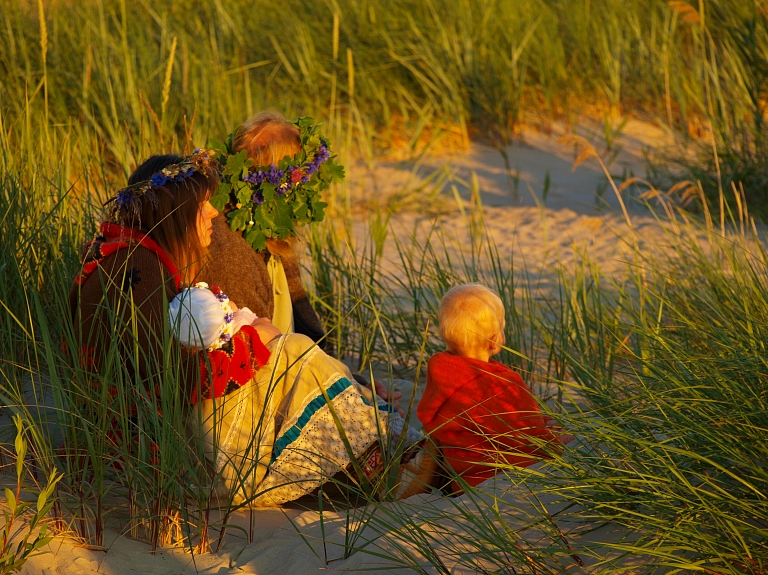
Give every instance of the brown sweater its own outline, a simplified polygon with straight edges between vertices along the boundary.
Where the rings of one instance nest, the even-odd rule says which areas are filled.
[[[116,340],[119,359],[126,367],[131,381],[127,382],[137,394],[143,389],[151,394],[157,393],[162,371],[170,367],[164,362],[163,345],[163,332],[168,303],[178,291],[174,275],[175,269],[169,270],[151,249],[133,244],[115,251],[105,242],[98,241],[92,244],[85,264],[94,263],[87,277],[80,278],[70,293],[70,308],[79,342],[80,364],[94,372],[102,372],[107,367],[104,363],[112,342]],[[198,354],[191,354],[179,348],[180,364],[174,366],[180,385],[179,391],[186,401],[190,398],[199,381],[200,367]],[[102,254],[102,249],[113,253]]]
[[[159,384],[170,375],[175,378],[177,389],[185,403],[224,395],[249,382],[259,368],[267,363],[270,354],[253,327],[244,325],[227,344],[213,351],[191,352],[178,345],[172,346],[170,357],[165,346],[168,335],[166,329],[168,304],[180,290],[180,278],[175,265],[164,251],[150,238],[138,231],[112,224],[102,224],[102,235],[87,245],[82,273],[78,277],[70,294],[70,307],[79,342],[79,358],[82,366],[109,379],[107,359],[112,340],[117,344],[117,360],[127,368],[129,379],[127,383],[132,393],[139,393],[143,389],[159,397]],[[143,403],[137,396],[134,404]]]
[[[249,307],[257,316],[272,318],[274,311],[273,295],[267,265],[270,256],[269,252],[256,252],[245,240],[239,232],[232,231],[227,224],[226,216],[222,214],[214,219],[212,241],[209,247],[210,259],[201,273],[201,279],[210,285],[217,284],[238,307]],[[298,259],[283,258],[283,264],[292,300],[295,332],[306,335],[315,341],[328,352],[325,339],[321,340],[325,333],[319,318],[310,303],[301,281]]]

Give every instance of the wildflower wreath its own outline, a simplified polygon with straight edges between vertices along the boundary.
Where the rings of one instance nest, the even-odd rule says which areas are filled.
[[[184,158],[177,164],[171,164],[154,174],[148,179],[128,186],[120,190],[104,204],[105,207],[109,206],[109,214],[108,219],[113,222],[132,226],[133,218],[137,219],[139,226],[143,202],[147,201],[156,208],[158,204],[158,199],[154,189],[160,189],[168,183],[180,183],[197,173],[207,176],[209,172],[215,173],[218,168],[214,159],[216,152],[212,150],[202,149],[196,149],[194,153]]]
[[[235,134],[230,134],[224,143],[213,141],[211,147],[217,151],[222,169],[219,188],[210,201],[221,212],[228,203],[233,207],[227,214],[228,222],[232,230],[242,232],[245,239],[256,251],[266,250],[266,238],[284,239],[295,234],[296,227],[323,220],[326,203],[321,200],[321,193],[332,183],[344,180],[344,168],[336,163],[331,155],[329,142],[319,134],[319,125],[311,117],[302,117],[293,122],[299,128],[302,150],[292,158],[287,156],[275,164],[267,166],[254,166],[245,149],[235,154],[232,148]]]

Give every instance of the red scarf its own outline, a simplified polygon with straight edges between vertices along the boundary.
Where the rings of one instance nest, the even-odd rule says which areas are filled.
[[[181,278],[178,269],[166,252],[153,240],[147,235],[133,228],[107,222],[103,222],[100,227],[100,235],[93,240],[85,244],[83,250],[83,266],[81,272],[75,279],[75,285],[80,285],[99,265],[104,259],[121,249],[141,246],[155,253],[162,264],[173,276],[177,290],[181,289]]]

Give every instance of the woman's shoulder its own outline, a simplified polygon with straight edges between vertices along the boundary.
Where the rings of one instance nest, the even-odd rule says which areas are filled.
[[[168,269],[168,262],[163,262],[163,255],[141,244],[129,243],[127,246],[122,246],[107,254],[97,262],[96,268],[97,274],[91,273],[85,284],[96,282],[91,277],[98,274],[103,280],[105,276],[123,291],[129,289],[134,290],[139,287],[153,290],[165,283],[169,283],[170,290],[175,276],[175,269]]]
[[[212,254],[226,249],[227,255],[236,255],[253,257],[259,255],[245,240],[240,232],[233,231],[229,226],[227,222],[226,215],[222,214],[212,220],[213,233],[211,239],[211,243],[209,250]]]
[[[154,250],[139,243],[130,242],[126,245],[119,248],[106,255],[98,264],[104,270],[118,269],[123,266],[128,265],[142,267],[156,268],[158,263],[162,265],[165,264],[163,255]]]
[[[208,249],[210,257],[201,273],[201,280],[211,284],[217,284],[237,305],[248,307],[258,315],[270,317],[272,313],[272,293],[268,270],[263,256],[257,252],[245,241],[240,233],[231,230],[226,221],[226,216],[221,215],[213,220],[213,235]]]
[[[227,223],[225,215],[221,215],[213,219],[213,232],[208,250],[211,260],[209,265],[221,272],[229,274],[250,275],[257,273],[266,276],[267,270],[265,254],[254,250],[251,245],[246,242],[241,233],[231,230]]]

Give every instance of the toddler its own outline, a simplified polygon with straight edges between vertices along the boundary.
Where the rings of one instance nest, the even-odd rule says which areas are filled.
[[[504,305],[496,292],[480,284],[472,283],[454,287],[445,294],[439,305],[439,331],[448,349],[431,357],[428,364],[426,389],[418,405],[417,414],[425,429],[440,447],[446,461],[469,485],[474,486],[495,475],[499,465],[529,466],[548,455],[547,442],[567,442],[571,437],[560,436],[548,427],[549,419],[542,415],[536,401],[518,373],[491,358],[500,352],[504,343]],[[454,481],[454,491],[460,490]]]

